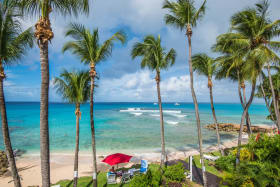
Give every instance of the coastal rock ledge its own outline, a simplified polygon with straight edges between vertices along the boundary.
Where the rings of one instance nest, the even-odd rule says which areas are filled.
[[[6,173],[8,169],[8,160],[5,152],[4,151],[0,151],[0,176]]]
[[[240,126],[240,124],[226,123],[221,123],[217,125],[219,126],[218,127],[219,131],[224,132],[239,132]],[[273,128],[269,126],[265,125],[261,125],[255,126],[257,125],[252,125],[251,128],[253,133],[261,132],[264,133],[269,133],[273,132]],[[215,130],[216,129],[215,124],[210,124],[205,127],[206,128],[211,130]],[[247,127],[248,126],[244,125],[243,132],[247,132]]]

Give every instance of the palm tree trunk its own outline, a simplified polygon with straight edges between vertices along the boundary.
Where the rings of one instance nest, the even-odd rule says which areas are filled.
[[[273,84],[271,75],[270,70],[270,65],[268,62],[267,68],[269,80],[271,90],[272,94],[273,101],[274,107],[276,118],[277,123],[276,124],[279,130],[280,126],[280,122],[279,109],[277,104],[278,100],[276,100],[276,97]]]
[[[239,71],[237,71],[238,81],[238,92],[241,104],[243,108],[244,111],[246,103],[246,100],[245,103],[244,103],[241,92],[241,87],[240,78]],[[250,130],[248,130],[252,128],[249,127],[250,117],[249,119],[249,115],[247,112],[246,117],[247,132],[250,137]]]
[[[272,112],[268,101],[267,100],[265,92],[263,86],[263,81],[260,75],[259,77],[260,85],[264,100],[267,108],[271,116],[271,120],[275,122],[276,124],[276,121],[275,120]],[[279,131],[279,128],[278,129]]]
[[[246,120],[247,132],[249,136],[252,134],[251,126],[251,122],[249,116],[249,112],[247,112],[246,115]],[[246,94],[245,87],[246,86],[242,87],[243,92],[243,96],[244,102],[245,103],[243,107],[244,110],[245,106],[246,102],[247,104],[246,98]]]
[[[238,145],[236,159],[236,166],[238,166],[240,162],[240,152],[242,140],[242,135],[244,124],[245,118],[249,108],[253,100],[255,92],[256,85],[256,81],[254,80],[252,83],[252,88],[250,97],[248,102],[245,106],[242,116],[241,121],[239,134],[238,139]]]
[[[91,128],[92,142],[93,160],[93,187],[97,187],[97,170],[96,153],[96,147],[95,130],[94,123],[93,108],[94,100],[93,102],[94,87],[95,75],[96,77],[95,67],[94,63],[91,63],[90,68],[91,85],[90,96],[90,124]]]
[[[207,187],[207,179],[205,170],[203,153],[202,148],[202,136],[201,132],[200,119],[199,114],[198,105],[195,92],[194,90],[193,81],[193,76],[192,59],[192,53],[191,42],[192,30],[190,24],[188,24],[187,27],[187,32],[189,48],[189,63],[190,81],[190,86],[193,100],[195,108],[195,113],[197,125],[198,137],[199,148],[201,161],[202,168],[203,178],[204,187]]]
[[[3,138],[7,156],[8,158],[9,164],[13,178],[14,184],[15,187],[21,187],[20,177],[19,177],[18,173],[14,156],[11,142],[9,132],[7,117],[6,111],[5,100],[4,94],[3,81],[5,77],[4,71],[1,60],[0,63],[0,104],[1,114],[2,128]]]
[[[164,165],[166,160],[167,155],[166,154],[165,147],[165,143],[164,126],[163,115],[162,106],[160,90],[160,73],[158,70],[157,73],[155,80],[156,79],[157,88],[158,100],[158,104],[160,113],[160,117],[161,133],[161,146],[162,150],[161,157],[161,163],[160,165],[162,169]]]
[[[40,52],[41,72],[41,89],[40,110],[40,148],[41,164],[42,186],[43,187],[49,187],[50,185],[50,172],[49,151],[49,136],[48,115],[48,110],[49,88],[49,72],[48,51],[48,42],[43,43],[42,41],[41,43],[39,43]]]
[[[210,96],[211,108],[212,112],[215,125],[216,129],[217,141],[219,150],[220,150],[222,156],[224,156],[224,151],[222,147],[221,146],[220,135],[219,131],[218,124],[215,112],[215,110],[213,102],[213,96],[212,89],[212,85],[209,85]],[[207,78],[210,80],[211,84],[212,82],[211,78]]]
[[[76,109],[75,113],[76,117],[76,141],[75,150],[74,167],[74,177],[73,182],[74,180],[73,185],[75,187],[77,187],[78,175],[78,161],[79,145],[79,119],[81,114],[80,111],[80,105],[78,102],[76,105]]]

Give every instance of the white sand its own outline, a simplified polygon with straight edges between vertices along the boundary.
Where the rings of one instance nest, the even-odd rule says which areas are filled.
[[[40,159],[39,155],[33,155],[26,155],[21,158],[17,158],[17,166],[19,169],[19,173],[22,179],[22,183],[23,187],[34,185],[40,185],[41,183]],[[70,154],[56,153],[51,155],[51,181],[53,184],[63,179],[73,179],[73,167],[74,155]],[[91,176],[92,172],[92,162],[91,155],[82,153],[79,156],[79,176]],[[182,159],[186,159],[189,155],[196,155],[200,153],[196,150],[192,149],[194,150],[188,149],[190,150],[177,152],[168,151],[168,160]],[[160,153],[145,153],[141,154],[137,153],[132,155],[148,160],[150,162],[156,163],[160,161]],[[8,173],[6,176],[0,178],[0,187],[14,187],[13,183],[12,178]],[[109,171],[110,166],[100,162],[103,157],[99,155],[98,160],[98,171]],[[237,146],[237,139],[231,141],[225,142],[223,145],[224,148],[228,148],[232,147]],[[208,152],[217,150],[217,146],[213,146],[205,149],[204,151]],[[131,162],[121,166],[131,166]],[[247,138],[244,136],[243,142],[247,142]]]

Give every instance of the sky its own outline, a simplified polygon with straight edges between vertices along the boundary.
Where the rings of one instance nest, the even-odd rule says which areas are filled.
[[[98,87],[95,93],[95,101],[100,102],[157,102],[157,97],[155,77],[155,72],[145,69],[140,68],[140,59],[132,60],[130,54],[133,45],[137,42],[141,42],[146,35],[161,35],[162,45],[168,50],[172,48],[176,49],[177,55],[175,65],[166,70],[161,72],[161,92],[163,102],[192,102],[188,64],[187,40],[184,33],[176,28],[165,24],[164,15],[168,12],[162,9],[163,0],[95,0],[91,2],[89,15],[69,16],[63,17],[54,13],[51,14],[51,21],[54,34],[54,38],[49,46],[50,76],[50,89],[49,102],[59,102],[63,101],[54,88],[53,79],[58,76],[63,69],[72,70],[88,70],[88,66],[81,64],[79,59],[69,52],[63,54],[61,50],[64,43],[72,39],[64,36],[67,28],[71,22],[84,24],[89,30],[99,28],[100,42],[103,42],[115,33],[120,30],[124,31],[127,36],[127,41],[125,45],[116,43],[111,57],[97,65],[97,72],[100,78],[97,83]],[[206,13],[204,17],[193,31],[192,43],[193,53],[206,53],[210,56],[214,57],[218,56],[209,49],[215,42],[217,36],[228,31],[230,17],[235,13],[245,8],[254,6],[257,1],[253,0],[208,0],[206,6]],[[4,83],[5,95],[7,101],[40,101],[40,85],[41,79],[39,50],[36,44],[33,49],[29,50],[27,55],[17,64],[12,66],[6,67],[7,78]],[[237,89],[237,84],[229,80],[215,81],[213,83],[214,102],[233,102],[238,103],[239,99]],[[199,102],[209,102],[209,91],[207,87],[207,78],[195,74],[194,85],[197,97]],[[270,13],[272,20],[280,18],[280,0],[271,0]],[[25,17],[22,23],[24,28],[32,27],[37,22],[35,17]],[[196,8],[202,4],[202,0],[195,0]],[[251,85],[247,84],[247,95],[249,95]],[[263,102],[260,98],[253,102]]]

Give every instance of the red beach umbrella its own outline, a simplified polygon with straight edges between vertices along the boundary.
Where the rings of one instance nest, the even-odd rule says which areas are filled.
[[[132,156],[120,153],[116,153],[108,156],[103,160],[101,161],[108,164],[112,166],[118,164],[122,163],[126,163],[129,162],[132,157]]]

